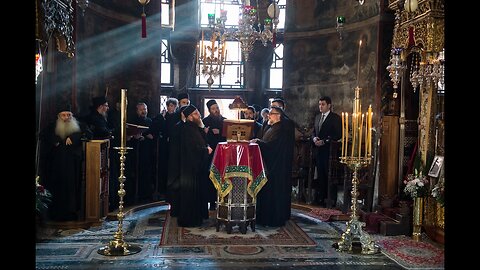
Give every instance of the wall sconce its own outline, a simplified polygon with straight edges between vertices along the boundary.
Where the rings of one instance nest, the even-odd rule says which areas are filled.
[[[364,4],[364,0],[356,0],[354,1],[358,1],[360,5],[363,5]]]
[[[342,35],[345,22],[346,21],[344,16],[337,16],[336,19],[336,29],[339,34],[339,39],[341,39],[343,38]]]

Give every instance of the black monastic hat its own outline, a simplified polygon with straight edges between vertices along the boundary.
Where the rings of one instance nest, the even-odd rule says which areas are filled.
[[[183,111],[184,116],[187,117],[196,110],[198,109],[193,105],[187,105],[189,106],[184,106],[186,107]]]
[[[187,93],[180,93],[180,95],[179,93],[177,97],[178,101],[179,101],[183,99],[189,99],[189,94]]]
[[[98,96],[100,97],[96,97],[92,98],[92,103],[93,109],[97,109],[100,106],[107,102],[106,98],[103,96]]]
[[[213,99],[209,100],[206,104],[208,109],[210,109],[211,106],[215,104],[217,104],[216,100]]]

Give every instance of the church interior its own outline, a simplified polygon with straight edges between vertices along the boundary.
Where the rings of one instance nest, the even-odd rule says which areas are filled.
[[[35,0],[36,108],[36,210],[35,269],[394,269],[445,269],[445,227],[445,29],[444,0],[48,0]],[[219,179],[217,201],[211,202],[207,219],[198,227],[182,227],[175,222],[168,199],[166,171],[172,155],[166,133],[142,133],[159,122],[168,124],[168,106],[172,97],[180,101],[186,97],[203,118],[211,114],[212,99],[224,118],[241,121],[248,105],[255,109],[254,121],[262,124],[261,111],[280,99],[284,113],[293,124],[292,158],[288,198],[291,214],[283,227],[268,227],[255,222],[255,196],[262,193],[262,181],[240,173]],[[324,187],[319,184],[320,172],[315,168],[318,157],[313,140],[317,125],[321,97],[331,97],[330,111],[341,116],[341,137],[329,141],[328,167]],[[66,136],[65,152],[60,156],[46,146],[51,138],[48,134],[58,134],[58,122],[63,117],[77,119],[83,133],[76,138]],[[104,119],[112,129],[107,137],[96,137],[84,131],[83,122],[94,121],[88,114],[97,108],[105,108]],[[261,152],[246,149],[247,155],[260,156],[246,171],[253,172],[260,165],[260,175],[271,173],[261,143]],[[76,183],[62,189],[58,189],[57,171],[67,172]],[[236,142],[232,139],[213,150],[214,160],[224,146]],[[72,204],[76,211],[65,214],[62,209]],[[233,222],[239,211],[243,211],[242,222]],[[258,186],[250,192],[250,183]]]

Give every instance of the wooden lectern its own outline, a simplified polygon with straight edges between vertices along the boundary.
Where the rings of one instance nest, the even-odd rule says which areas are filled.
[[[254,120],[242,119],[235,120],[231,119],[225,119],[223,122],[222,132],[222,136],[226,137],[227,142],[249,142],[250,137],[253,132]]]
[[[109,154],[110,140],[107,139],[103,140],[91,140],[86,143],[86,151],[85,155],[86,169],[86,193],[85,216],[85,221],[90,223],[93,225],[98,225],[102,223],[102,220],[108,213],[109,183]]]

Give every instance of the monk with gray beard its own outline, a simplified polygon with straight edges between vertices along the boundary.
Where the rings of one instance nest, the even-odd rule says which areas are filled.
[[[77,220],[80,216],[82,161],[82,145],[83,125],[78,122],[69,108],[62,108],[57,115],[57,120],[44,129],[39,135],[40,143],[40,167],[39,173],[41,181],[52,194],[52,201],[48,207],[48,218],[54,221],[66,221]]]

